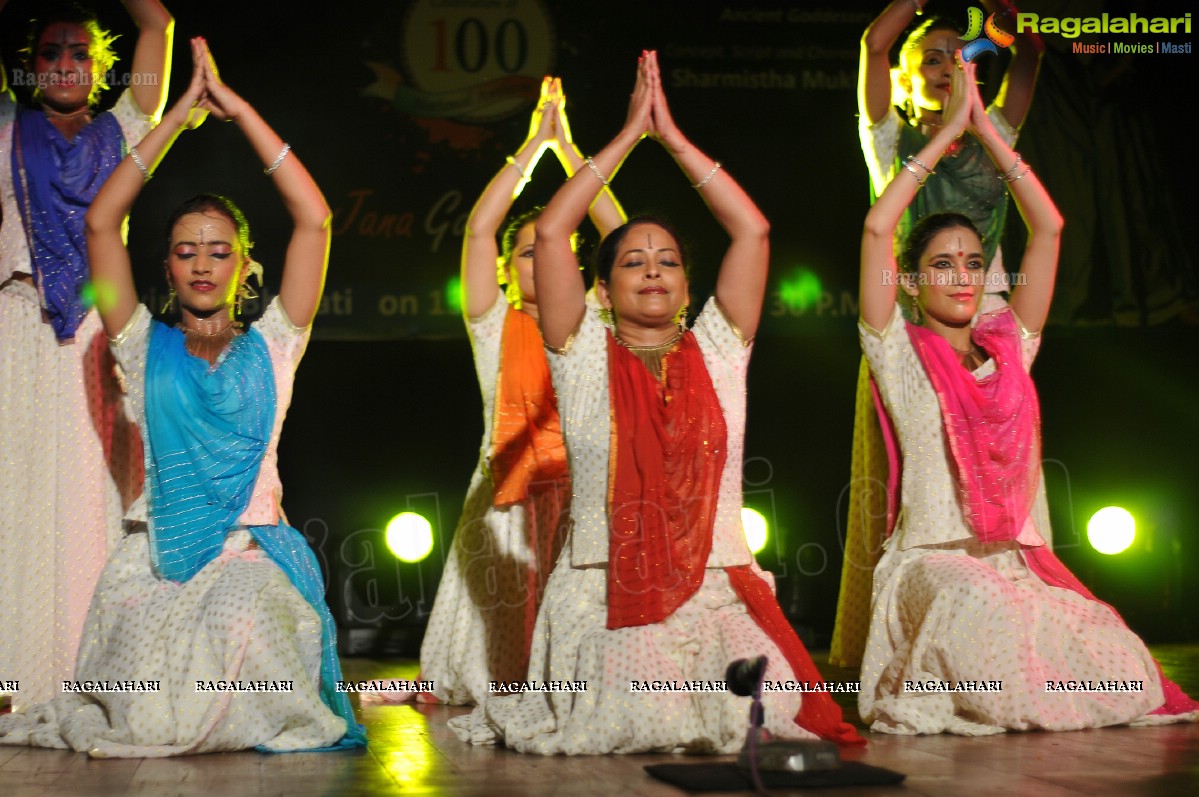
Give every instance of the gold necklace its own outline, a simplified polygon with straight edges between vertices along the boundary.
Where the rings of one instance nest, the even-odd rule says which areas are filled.
[[[239,325],[231,321],[226,326],[212,332],[206,332],[190,328],[181,324],[177,326],[185,333],[185,347],[190,354],[213,364],[226,347],[239,333]]]
[[[682,335],[681,330],[668,340],[658,344],[644,345],[632,345],[625,342],[618,336],[614,335],[616,342],[621,346],[625,348],[645,364],[648,369],[660,380],[662,375],[662,360],[674,349],[681,339]]]

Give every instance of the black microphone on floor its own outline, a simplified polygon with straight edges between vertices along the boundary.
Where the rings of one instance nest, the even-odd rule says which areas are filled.
[[[730,663],[726,671],[726,682],[730,691],[739,696],[753,696],[758,690],[764,674],[767,662],[767,657],[763,655],[748,659],[739,659]]]
[[[819,740],[770,740],[769,735],[762,727],[764,723],[764,710],[761,699],[762,687],[768,659],[764,654],[753,658],[734,660],[726,669],[726,683],[729,691],[737,695],[751,697],[750,715],[745,744],[738,759],[738,767],[748,770],[759,794],[766,794],[759,771],[797,772],[836,769],[841,765],[839,751],[835,744]]]

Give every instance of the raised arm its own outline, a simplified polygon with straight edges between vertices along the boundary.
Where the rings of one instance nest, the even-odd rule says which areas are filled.
[[[85,225],[90,273],[97,288],[97,308],[108,336],[115,336],[124,328],[137,306],[137,297],[123,231],[126,218],[145,183],[180,132],[187,127],[195,127],[203,120],[205,112],[200,106],[205,93],[205,48],[198,38],[192,41],[193,69],[191,81],[184,94],[164,117],[114,170],[95,197],[86,214]]]
[[[983,5],[988,13],[997,13],[1004,21],[1005,30],[1014,31],[1015,42],[1010,49],[1012,56],[1004,75],[995,103],[1001,110],[1005,119],[1013,128],[1018,129],[1025,119],[1032,100],[1045,45],[1039,35],[1031,31],[1019,32],[1016,23],[1017,9],[1010,0],[983,0]]]
[[[532,115],[527,138],[490,181],[476,202],[468,218],[464,236],[461,269],[463,296],[463,310],[468,318],[478,317],[487,311],[495,301],[499,289],[497,279],[497,234],[512,206],[547,146],[552,134],[553,120],[552,105],[555,100],[554,79],[548,76],[543,79],[540,96]]]
[[[554,136],[550,144],[568,177],[572,176],[585,166],[585,159],[575,144],[565,109],[566,101],[565,95],[562,91],[560,79],[555,79],[559,100],[554,107],[556,112],[553,129]],[[589,216],[602,238],[626,222],[627,217],[610,188],[605,186],[590,207]]]
[[[600,192],[611,180],[623,161],[650,128],[651,94],[648,75],[649,57],[644,53],[639,60],[637,77],[625,122],[619,133],[557,191],[535,224],[534,273],[537,286],[540,325],[546,345],[561,348],[577,328],[585,310],[585,289],[578,276],[578,264],[571,246],[570,239]]]
[[[898,38],[924,4],[924,0],[893,0],[881,14],[868,26],[861,39],[858,84],[859,113],[866,117],[872,125],[876,123],[886,115],[892,103],[891,65],[888,54]]]
[[[721,165],[696,148],[675,125],[662,88],[656,52],[650,52],[650,76],[653,101],[653,133],[676,161],[731,239],[722,261],[716,284],[716,297],[725,313],[747,339],[755,335],[759,324],[769,269],[769,223],[754,202]]]
[[[951,144],[967,129],[974,102],[981,105],[975,83],[975,63],[969,63],[962,69],[952,69],[950,95],[943,115],[944,123],[922,149],[903,168],[909,173],[898,172],[866,214],[861,244],[860,311],[862,320],[876,330],[884,329],[892,314],[897,296],[899,276],[894,248],[895,229],[917,192]]]
[[[289,319],[297,326],[308,326],[315,316],[323,290],[331,237],[331,212],[323,195],[306,168],[252,106],[221,81],[211,57],[204,59],[205,95],[204,106],[218,119],[234,121],[255,151],[281,197],[293,223],[292,235],[287,248],[279,297]]]
[[[132,94],[143,114],[156,118],[161,114],[166,102],[169,79],[174,27],[174,21],[167,9],[157,0],[122,0],[139,31],[133,61]]]
[[[985,112],[981,100],[975,91],[970,114],[969,129],[983,144],[1009,188],[1016,206],[1028,229],[1028,238],[1021,263],[1017,284],[1012,293],[1010,304],[1028,332],[1040,332],[1048,316],[1055,283],[1063,219],[1045,188],[1036,175],[1016,154],[996,132]]]

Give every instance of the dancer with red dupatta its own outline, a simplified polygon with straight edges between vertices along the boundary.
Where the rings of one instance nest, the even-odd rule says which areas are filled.
[[[584,160],[572,140],[560,78],[545,77],[527,138],[488,184],[472,209],[464,236],[462,259],[463,307],[483,399],[484,433],[478,464],[470,485],[421,648],[421,679],[433,682],[435,697],[451,704],[482,703],[489,695],[490,682],[524,678],[539,601],[562,544],[569,515],[570,479],[544,345],[537,324],[539,305],[533,277],[534,226],[540,207],[513,217],[502,232],[502,252],[495,243],[498,230],[546,149],[554,152],[568,176],[584,167]],[[623,213],[609,190],[604,190],[591,209],[592,220],[602,237],[624,222]]]
[[[1029,374],[1052,297],[1063,220],[1039,180],[993,129],[974,82],[975,65],[958,60],[942,127],[891,182],[867,215],[861,247],[861,344],[889,416],[884,428],[900,495],[885,550],[875,570],[871,620],[861,672],[860,714],[873,730],[902,734],[947,732],[974,735],[1033,729],[1061,730],[1198,718],[1199,706],[1165,678],[1145,646],[1112,608],[1097,600],[1053,555],[1030,518],[1040,476],[1040,418],[1036,392]],[[898,266],[892,243],[896,224],[951,145],[966,131],[978,138],[994,161],[1029,229],[1028,241],[1010,306],[978,315],[987,265],[979,235],[966,215],[936,213],[919,222],[906,239]],[[900,286],[913,300],[920,322],[906,322],[896,302]]]
[[[721,684],[730,661],[765,654],[768,681],[820,682],[819,674],[778,606],[769,575],[757,568],[740,525],[746,372],[767,279],[769,222],[727,172],[691,144],[674,124],[663,93],[656,53],[643,53],[625,124],[616,137],[558,192],[537,222],[534,260],[542,333],[546,342],[573,482],[571,535],[545,589],[523,694],[496,698],[450,724],[462,739],[482,744],[497,742],[526,753],[597,754],[673,750],[732,752],[744,743],[748,699],[728,693]],[[689,330],[684,321],[689,298],[688,265],[677,236],[661,222],[641,216],[607,236],[597,254],[597,310],[587,305],[569,237],[629,152],[646,134],[658,139],[674,158],[730,237],[713,297]],[[766,727],[779,738],[823,737],[847,744],[863,743],[827,693],[774,692],[766,695]]]

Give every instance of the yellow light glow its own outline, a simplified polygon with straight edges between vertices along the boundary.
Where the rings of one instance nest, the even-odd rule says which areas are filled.
[[[422,516],[414,512],[403,512],[393,517],[388,523],[385,532],[387,546],[396,557],[405,562],[414,563],[424,560],[431,553],[433,546],[433,537],[431,523]]]
[[[1097,511],[1088,522],[1087,531],[1089,541],[1098,552],[1109,555],[1119,554],[1127,549],[1132,543],[1135,537],[1136,523],[1131,513],[1120,507],[1110,506]]]
[[[768,524],[764,516],[752,508],[743,507],[741,511],[742,524],[748,546],[755,555],[765,548],[768,538]]]

